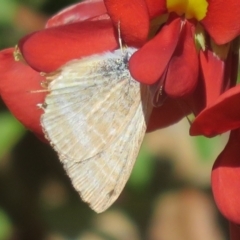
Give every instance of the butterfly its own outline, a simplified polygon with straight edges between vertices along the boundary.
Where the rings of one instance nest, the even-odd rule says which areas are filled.
[[[147,124],[152,108],[149,89],[132,78],[128,68],[128,63],[130,56],[136,51],[135,47],[117,50],[70,61],[64,65],[47,79],[47,89],[48,93],[43,104],[44,112],[41,117],[41,124],[46,137],[58,154],[59,158],[72,182],[73,186],[79,193],[83,201],[87,202],[93,210],[99,213],[109,208],[118,197],[122,191],[130,175],[141,145],[146,129]]]

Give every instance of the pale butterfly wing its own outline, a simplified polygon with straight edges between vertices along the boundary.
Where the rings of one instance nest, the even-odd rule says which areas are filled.
[[[146,129],[146,123],[151,112],[150,95],[147,87],[141,85],[131,78],[127,65],[129,57],[136,49],[131,48],[127,48],[123,54],[119,49],[113,52],[72,61],[62,67],[50,83],[48,87],[49,93],[45,100],[45,111],[41,119],[41,123],[48,139],[50,140],[71,180],[75,188],[80,194],[83,200],[89,203],[92,209],[97,212],[101,212],[108,208],[118,197],[126,183],[129,177],[139,151]]]

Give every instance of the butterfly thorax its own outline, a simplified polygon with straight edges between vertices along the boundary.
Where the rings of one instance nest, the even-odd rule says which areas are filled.
[[[100,64],[99,69],[99,70],[103,77],[111,77],[114,75],[115,78],[122,79],[131,77],[130,72],[125,70],[128,69],[128,63],[132,53],[126,52],[119,50],[118,49],[119,53],[114,56],[114,58],[108,58],[99,63]],[[113,53],[109,53],[110,55]]]

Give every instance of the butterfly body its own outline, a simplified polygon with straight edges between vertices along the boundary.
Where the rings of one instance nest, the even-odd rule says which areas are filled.
[[[127,48],[125,52],[118,50],[71,61],[66,64],[59,69],[48,85],[49,94],[46,96],[45,103],[44,113],[41,118],[41,124],[47,137],[57,152],[61,161],[75,188],[80,194],[83,200],[89,203],[92,209],[97,212],[101,212],[108,208],[117,198],[128,180],[140,148],[146,128],[146,124],[148,120],[151,110],[150,95],[147,87],[143,86],[132,78],[128,69],[128,61],[130,56],[137,49]]]

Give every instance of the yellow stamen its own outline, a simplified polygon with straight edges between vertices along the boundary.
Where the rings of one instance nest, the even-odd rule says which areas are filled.
[[[24,62],[22,63],[26,63],[25,59],[24,59],[20,50],[18,46],[16,44],[13,54],[14,60],[18,62],[19,61]]]
[[[185,14],[187,8],[188,2],[188,0],[167,0],[167,8],[169,12],[174,12],[181,16],[181,15]]]
[[[181,16],[182,15],[186,15],[184,16],[188,19],[194,18],[198,20],[199,21],[203,19],[206,15],[208,6],[208,2],[205,0],[167,0],[167,8],[169,12],[174,12]]]

